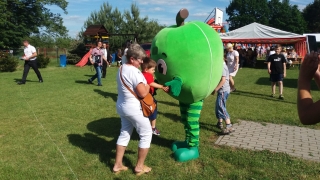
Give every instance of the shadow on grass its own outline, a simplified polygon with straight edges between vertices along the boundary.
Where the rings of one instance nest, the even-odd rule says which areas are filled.
[[[112,99],[115,103],[117,100],[117,98],[118,94],[107,92],[103,91],[99,89],[94,89],[94,92],[96,92],[106,98],[112,98]]]
[[[99,160],[112,170],[114,164],[112,160],[115,156],[116,143],[120,128],[120,119],[113,117],[111,118],[107,118],[98,120],[91,122],[87,125],[88,130],[93,133],[84,133],[83,135],[79,134],[69,134],[67,135],[69,142],[75,146],[80,148],[84,151],[91,154],[95,154],[99,155]],[[123,160],[124,164],[128,165],[131,167],[133,167],[129,159],[124,156]],[[99,136],[105,136],[113,140],[108,141]],[[130,151],[126,151],[126,154],[134,154],[135,152]]]
[[[22,79],[16,78],[15,77],[14,82],[18,82],[22,81]],[[38,82],[40,81],[36,81],[26,80],[26,82]]]
[[[88,81],[89,80],[75,80],[75,83],[82,84],[89,84]]]
[[[94,75],[83,75],[87,77],[92,77]]]
[[[172,102],[160,101],[156,101],[159,103],[171,106],[175,106],[179,107],[179,104]]]
[[[269,95],[256,93],[249,92],[237,90],[237,91],[232,93],[232,95],[246,96],[249,97],[263,99],[271,101],[275,101],[283,103],[293,104],[297,104],[296,103],[290,102],[283,100],[278,100],[280,99],[270,97]]]
[[[206,123],[200,121],[199,123],[200,127],[200,129],[206,130],[212,132],[213,132],[220,136],[221,135],[223,135],[221,131],[221,130],[218,129],[215,125]]]
[[[173,120],[175,122],[180,122],[181,116],[180,118],[180,114],[166,113],[164,113],[160,111],[158,111],[158,114],[160,114],[164,116],[169,119]]]
[[[284,78],[283,83],[284,88],[292,88],[296,89],[298,86],[298,81],[299,80],[295,79]],[[256,82],[256,84],[261,85],[270,85],[271,87],[271,82],[269,81],[269,77],[263,77],[259,78]],[[313,80],[311,83],[311,90],[319,90],[317,86]]]
[[[98,154],[100,162],[104,163],[112,171],[113,166],[116,153],[116,145],[117,139],[119,135],[121,127],[121,122],[120,118],[116,117],[112,117],[110,118],[105,118],[93,121],[87,124],[87,129],[92,133],[76,134],[68,134],[67,136],[70,143],[75,146],[80,148],[84,151],[91,154]],[[152,144],[157,144],[155,145],[171,148],[171,146],[174,141],[170,140],[157,136],[153,136]],[[132,169],[134,168],[134,164],[132,164],[130,160],[125,156],[123,158],[123,163],[128,166]],[[131,137],[131,140],[139,140],[138,134],[134,131]],[[137,152],[135,151],[126,150],[125,154],[137,154]],[[112,140],[108,140],[100,136],[104,136]]]

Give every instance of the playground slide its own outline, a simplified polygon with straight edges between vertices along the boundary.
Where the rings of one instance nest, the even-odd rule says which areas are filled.
[[[86,65],[87,63],[92,50],[92,47],[89,51],[89,52],[86,53],[83,57],[76,65],[77,66],[82,67]]]

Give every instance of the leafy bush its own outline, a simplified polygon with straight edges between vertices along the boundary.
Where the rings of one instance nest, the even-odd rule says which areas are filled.
[[[74,54],[68,53],[67,58],[67,63],[70,64],[74,64],[78,63],[81,59],[81,57],[76,54]]]
[[[46,68],[50,61],[50,59],[49,58],[44,56],[44,54],[39,54],[37,57],[37,64],[39,68]]]
[[[15,57],[8,54],[1,54],[0,57],[0,72],[12,72],[16,70],[19,63],[19,60],[15,58]]]

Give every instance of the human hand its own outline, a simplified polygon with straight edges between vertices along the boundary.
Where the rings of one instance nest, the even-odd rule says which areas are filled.
[[[163,91],[167,92],[168,94],[169,90],[169,87],[168,86],[164,86],[163,88],[162,86]]]
[[[271,70],[269,69],[268,68],[268,73],[271,74]]]
[[[30,58],[26,56],[25,56],[22,58],[26,61],[29,61]]]
[[[283,75],[284,79],[286,77],[286,73],[284,73]]]
[[[311,53],[306,55],[303,62],[302,63],[300,70],[299,77],[299,79],[301,79],[309,81],[313,78],[316,73],[317,69],[318,71],[319,61],[319,57],[318,53],[311,52]]]
[[[234,70],[235,71],[237,71],[238,67],[238,65],[235,65]]]

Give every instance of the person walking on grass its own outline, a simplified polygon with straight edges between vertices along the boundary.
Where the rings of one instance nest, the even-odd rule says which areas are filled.
[[[286,76],[286,60],[283,54],[281,54],[282,47],[279,45],[275,47],[275,54],[272,54],[268,59],[268,65],[267,63],[268,69],[268,73],[270,74],[270,78],[272,91],[271,97],[275,97],[276,82],[277,84],[278,82],[279,90],[279,99],[284,99],[283,92],[283,78],[287,77]]]
[[[143,61],[146,56],[145,52],[140,45],[134,43],[129,46],[127,51],[126,58],[126,63],[121,66],[118,71],[117,76],[117,83],[118,97],[116,105],[117,112],[120,116],[121,120],[121,125],[120,134],[117,141],[116,146],[116,152],[115,163],[112,171],[116,174],[129,169],[123,165],[123,157],[127,146],[129,142],[134,128],[135,128],[140,137],[138,148],[138,157],[134,172],[138,175],[150,172],[151,168],[146,166],[144,163],[146,158],[149,151],[150,146],[152,138],[152,130],[150,122],[148,118],[144,116],[141,107],[141,103],[136,97],[144,98],[150,91],[150,87],[147,83],[139,68]],[[136,96],[131,92],[132,90],[136,95]]]
[[[109,48],[109,44],[108,44],[104,42],[102,46],[104,48],[102,48],[104,55],[104,56],[107,61],[103,61],[102,72],[102,78],[106,78],[107,68],[108,65],[110,68],[111,63],[111,59],[110,52],[108,48]]]
[[[23,40],[24,50],[24,54],[23,58],[25,62],[24,65],[24,69],[22,79],[21,81],[16,84],[21,85],[22,85],[26,83],[26,79],[29,71],[31,66],[32,70],[33,69],[37,76],[40,83],[44,82],[43,81],[43,79],[39,70],[38,71],[37,60],[36,62],[37,57],[37,53],[35,47],[29,44],[29,43],[26,39],[24,42]]]
[[[315,52],[311,53],[306,55],[303,62],[302,63],[300,70],[298,81],[298,88],[297,105],[299,118],[302,124],[307,125],[311,125],[316,124],[320,122],[320,102],[318,99],[317,101],[313,100],[310,92],[311,82],[313,78],[318,87],[320,90],[320,71],[319,58],[319,54]]]
[[[239,55],[238,51],[237,51],[233,49],[233,45],[230,43],[228,43],[227,46],[227,65],[229,73],[229,80],[231,91],[231,92],[236,91],[235,85],[233,77],[235,77],[238,71],[239,65]]]
[[[101,49],[102,45],[102,42],[100,41],[97,42],[97,47],[92,50],[90,58],[90,62],[94,65],[96,72],[96,74],[89,79],[88,80],[89,83],[92,84],[93,84],[93,82],[97,77],[98,81],[98,85],[96,86],[102,86],[101,79],[102,69],[103,65],[103,61],[106,61],[107,64],[107,60],[104,55],[104,51]]]
[[[219,83],[212,93],[213,96],[216,92],[217,93],[217,97],[216,101],[215,110],[216,117],[218,120],[217,124],[216,126],[221,130],[222,134],[224,134],[226,135],[231,133],[235,131],[233,127],[232,126],[229,114],[228,113],[226,107],[226,102],[230,93],[229,77],[229,73],[228,68],[225,62],[223,64],[223,68],[222,75],[221,79]],[[224,120],[226,124],[226,128],[224,128],[223,124],[223,120]]]
[[[142,73],[150,87],[150,93],[153,97],[156,104],[157,104],[157,102],[154,97],[155,93],[155,88],[159,89],[163,89],[166,93],[169,89],[169,88],[155,82],[154,79],[154,74],[157,63],[153,60],[148,57],[147,57],[143,59],[143,62],[141,66]],[[156,127],[157,109],[157,105],[156,108],[153,114],[148,117],[151,123],[152,131],[154,135],[160,135],[160,132]]]

